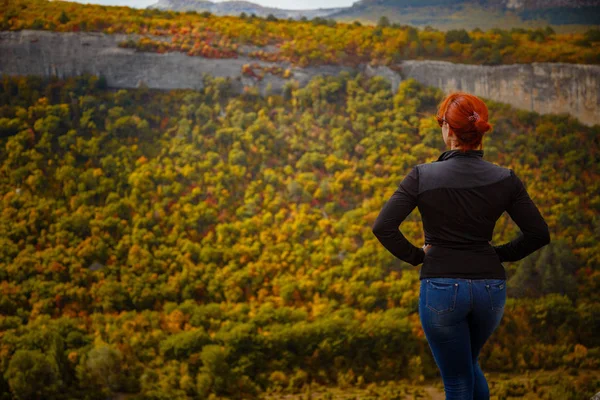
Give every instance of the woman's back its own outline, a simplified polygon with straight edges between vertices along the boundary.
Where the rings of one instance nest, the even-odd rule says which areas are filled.
[[[426,242],[435,246],[462,249],[489,245],[495,224],[509,204],[511,193],[514,187],[510,170],[483,160],[483,150],[472,150],[462,154],[457,150],[444,152],[437,162],[418,165],[419,181],[418,206],[422,216]]]
[[[421,213],[425,235],[425,242],[432,245],[424,258],[420,277],[465,277],[475,279],[507,279],[501,262],[526,257],[528,248],[540,247],[549,241],[548,226],[529,197],[522,183],[512,170],[487,161],[483,158],[484,150],[470,150],[463,152],[456,150],[445,151],[434,163],[421,164],[416,167],[419,185],[404,189],[416,191],[418,208]],[[496,222],[505,210],[524,232],[530,245],[516,250],[511,245],[505,249],[510,251],[502,257],[490,243]]]
[[[549,242],[549,229],[544,219],[528,194],[522,182],[511,169],[499,166],[483,159],[484,150],[448,150],[441,154],[437,161],[416,165],[403,180],[381,211],[373,227],[373,232],[387,249],[401,259],[414,265],[422,264],[420,278],[433,277],[449,277],[479,279],[507,279],[502,261],[515,261],[521,259]],[[426,242],[432,246],[426,254],[408,242],[398,230],[399,221],[403,220],[416,207],[420,210]],[[524,233],[514,240],[501,246],[494,246],[490,244],[496,222],[505,210]]]

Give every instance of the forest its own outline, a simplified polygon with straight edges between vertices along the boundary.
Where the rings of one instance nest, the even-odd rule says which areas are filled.
[[[445,147],[434,114],[444,93],[411,80],[402,81],[396,93],[385,79],[345,71],[338,76],[315,77],[305,88],[289,81],[282,94],[261,96],[254,87],[235,94],[230,79],[206,77],[203,90],[156,91],[145,88],[126,90],[108,89],[102,75],[67,78],[0,77],[0,399],[101,399],[125,393],[128,399],[257,398],[264,392],[281,393],[299,390],[311,381],[326,385],[372,383],[406,378],[417,382],[439,375],[418,319],[419,270],[387,253],[370,230],[378,212],[414,164],[435,161]],[[523,260],[506,264],[508,298],[502,323],[482,350],[480,360],[485,372],[525,373],[547,370],[562,370],[552,386],[536,385],[538,399],[582,399],[600,391],[600,382],[583,371],[600,371],[600,223],[600,126],[588,127],[566,114],[538,115],[487,100],[493,130],[484,136],[484,159],[513,169],[520,176],[550,227],[552,243]],[[519,235],[519,229],[505,212],[496,225],[492,244],[501,244]],[[399,228],[412,243],[421,246],[423,235],[417,208]],[[504,400],[515,387],[495,386],[492,394]]]
[[[271,15],[265,18],[242,14],[238,16],[216,16],[208,12],[180,12],[124,7],[112,7],[63,1],[31,0],[0,0],[0,31],[16,31],[25,29],[46,30],[61,32],[102,32],[110,34],[126,34],[130,36],[121,42],[122,47],[161,53],[175,51],[194,56],[217,58],[236,58],[247,45],[257,47],[247,55],[257,60],[285,62],[300,67],[325,64],[351,65],[367,63],[393,66],[403,60],[414,59],[442,60],[459,63],[493,65],[521,63],[552,62],[600,64],[600,28],[591,28],[582,33],[569,33],[557,34],[551,27],[531,29],[515,28],[509,30],[496,28],[485,31],[477,28],[469,32],[464,29],[455,29],[444,32],[429,26],[422,29],[390,22],[384,15],[376,25],[364,25],[359,21],[344,23],[319,17],[309,20],[278,19]]]

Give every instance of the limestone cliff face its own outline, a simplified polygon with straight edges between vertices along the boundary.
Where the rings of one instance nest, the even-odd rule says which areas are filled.
[[[198,57],[190,57],[182,53],[147,53],[118,47],[118,43],[126,39],[126,35],[109,35],[98,33],[61,33],[42,31],[21,31],[17,32],[0,32],[0,74],[14,75],[69,76],[85,73],[104,75],[110,88],[134,88],[143,84],[150,88],[167,89],[201,89],[203,84],[203,74],[231,78],[235,89],[241,92],[245,86],[257,86],[260,92],[264,94],[269,83],[273,92],[280,92],[287,80],[277,76],[267,74],[263,80],[258,82],[241,74],[241,67],[247,63],[255,63],[266,66],[278,65],[290,69],[301,87],[316,75],[335,75],[344,70],[351,71],[351,67],[327,66],[303,68],[292,67],[286,63],[268,63],[242,56],[235,59],[209,59]],[[509,104],[518,108],[544,113],[570,113],[587,125],[600,124],[600,66],[557,63],[540,63],[497,66],[479,66],[436,61],[406,61],[396,66],[395,71],[386,67],[359,66],[360,70],[368,76],[381,76],[390,81],[394,92],[402,79],[413,78],[422,83],[440,88],[444,91],[463,90],[485,98]]]
[[[435,61],[407,61],[401,64],[400,74],[406,78],[411,77],[422,83],[440,88],[447,92],[458,90],[469,92],[482,97],[509,104],[520,109],[535,111],[542,114],[568,112],[587,125],[600,124],[600,66],[559,63],[539,63],[498,66],[478,66]]]

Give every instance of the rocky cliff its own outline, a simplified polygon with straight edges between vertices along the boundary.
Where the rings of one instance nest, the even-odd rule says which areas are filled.
[[[263,95],[270,84],[272,92],[280,92],[288,80],[278,76],[268,74],[260,81],[241,75],[242,66],[247,63],[255,63],[265,66],[277,65],[290,69],[301,87],[316,75],[338,74],[341,70],[352,70],[348,67],[328,66],[297,68],[285,63],[268,63],[242,56],[235,59],[210,59],[188,56],[182,53],[147,53],[118,47],[118,43],[126,39],[127,35],[109,35],[98,33],[62,33],[42,31],[21,31],[17,32],[0,32],[0,74],[17,75],[29,74],[47,76],[54,75],[63,77],[85,73],[104,75],[110,88],[134,88],[143,84],[151,88],[167,89],[202,88],[204,74],[231,78],[235,88],[241,92],[245,86],[257,86]],[[390,81],[394,92],[402,79],[413,78],[422,83],[440,88],[444,91],[464,90],[485,98],[509,104],[518,108],[544,113],[570,113],[587,125],[600,124],[600,66],[557,63],[540,63],[499,66],[478,66],[436,61],[406,61],[392,68],[364,66],[358,68],[368,76],[381,76]]]
[[[405,77],[411,77],[427,85],[438,87],[445,91],[463,90],[485,98],[507,103],[517,108],[538,112],[543,114],[568,112],[587,125],[600,124],[600,66],[559,63],[544,63],[518,64],[499,66],[478,66],[435,61],[406,61],[401,66],[400,74]]]

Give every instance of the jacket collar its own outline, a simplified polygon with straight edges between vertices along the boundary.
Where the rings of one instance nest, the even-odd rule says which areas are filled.
[[[483,158],[484,150],[478,150],[470,149],[465,152],[464,153],[457,149],[452,150],[448,150],[443,152],[436,161],[443,161],[453,157],[462,157],[479,158]]]

